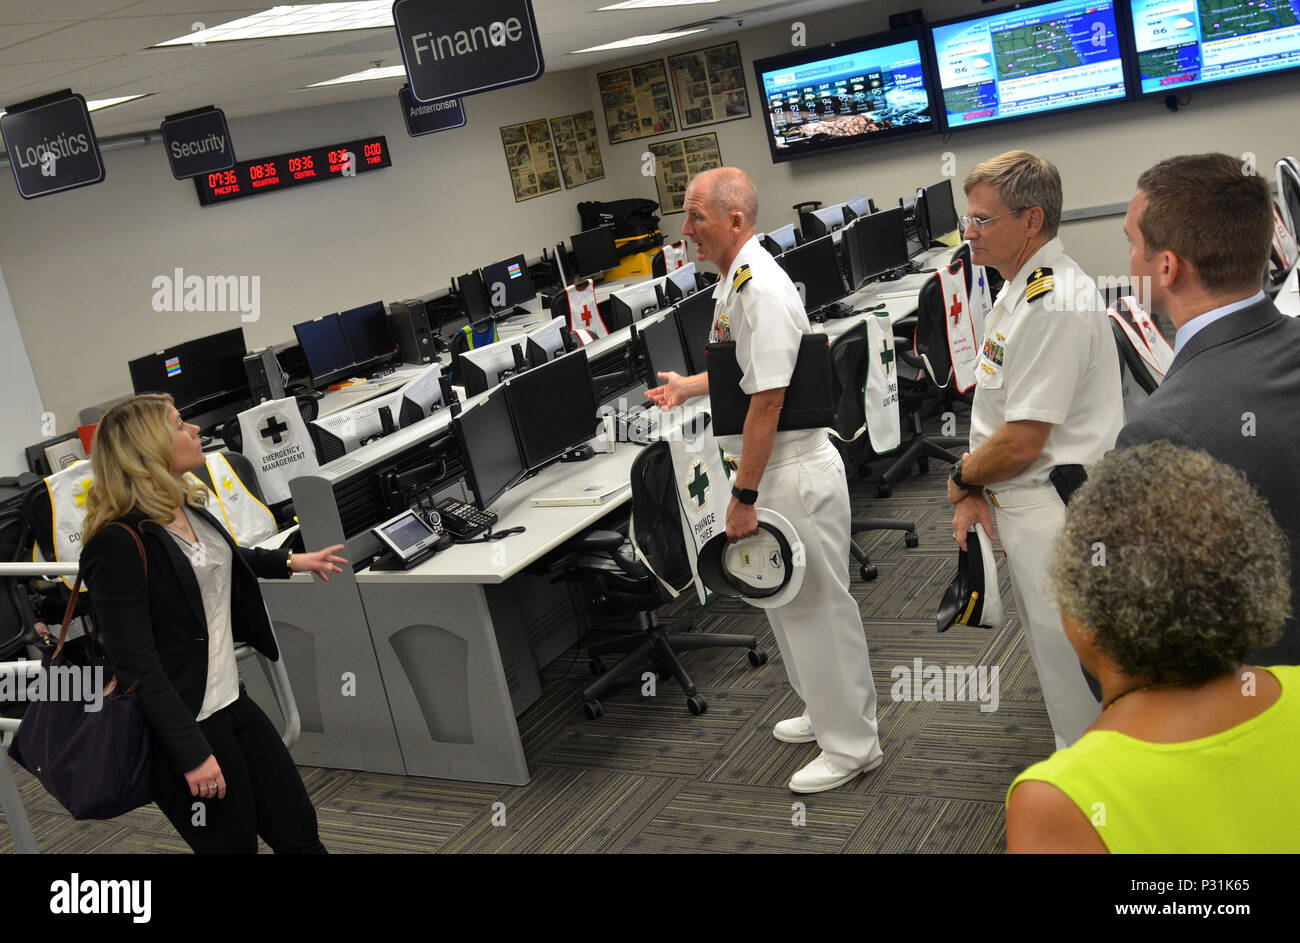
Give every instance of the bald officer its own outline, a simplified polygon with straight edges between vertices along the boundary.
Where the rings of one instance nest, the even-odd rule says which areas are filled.
[[[1010,151],[979,164],[965,180],[968,215],[962,220],[974,263],[995,268],[1007,281],[986,321],[971,418],[970,450],[956,466],[947,488],[954,507],[954,538],[964,549],[968,527],[978,521],[993,535],[990,505],[997,508],[997,526],[1011,568],[1014,596],[1059,749],[1076,742],[1099,713],[1100,705],[1088,687],[1047,587],[1047,566],[1066,514],[1063,496],[1111,447],[1124,419],[1117,351],[1095,283],[1067,256],[1057,235],[1063,199],[1060,178],[1055,166],[1025,151]]]
[[[849,591],[850,502],[842,460],[823,430],[777,432],[778,420],[802,336],[812,331],[800,297],[792,282],[753,236],[758,202],[752,179],[737,168],[720,168],[695,177],[686,191],[684,235],[695,243],[699,260],[715,263],[721,276],[714,292],[715,316],[711,341],[734,341],[742,376],[741,389],[752,397],[742,436],[719,437],[720,447],[740,459],[726,521],[728,538],[732,541],[758,533],[755,501],[789,519],[804,544],[806,567],[801,591],[785,606],[766,611],[792,686],[806,706],[803,716],[778,723],[772,732],[779,740],[796,743],[817,741],[823,752],[789,780],[792,792],[810,793],[833,789],[883,762],[876,723],[876,697],[860,613]],[[707,373],[688,377],[661,372],[665,384],[646,393],[660,407],[672,407],[709,392]]]

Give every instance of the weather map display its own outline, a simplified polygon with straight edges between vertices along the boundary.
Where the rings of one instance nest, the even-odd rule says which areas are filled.
[[[1167,93],[1183,86],[1209,83],[1300,67],[1300,0],[1131,0],[1133,30],[1143,93]]]
[[[949,129],[1125,98],[1127,92],[1113,0],[1090,2],[1059,0],[934,25],[932,35],[937,72]]]
[[[816,152],[903,134],[934,130],[935,118],[927,86],[919,38],[876,46],[866,39],[754,63],[768,119],[769,143],[774,161],[786,160]]]

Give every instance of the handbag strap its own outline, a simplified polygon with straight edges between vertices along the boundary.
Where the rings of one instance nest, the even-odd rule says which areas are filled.
[[[78,572],[63,618],[59,638],[53,657],[58,657],[64,646],[72,617],[79,595],[82,578]],[[127,530],[131,535],[136,545],[142,563],[147,586],[148,576],[147,556],[141,538],[135,529],[124,523],[117,521],[112,521],[109,526],[119,526]],[[97,639],[98,631],[95,626],[95,634]]]

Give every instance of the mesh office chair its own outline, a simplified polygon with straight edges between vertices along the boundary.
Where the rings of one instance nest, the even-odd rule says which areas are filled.
[[[678,658],[679,652],[711,648],[747,648],[749,662],[757,668],[768,660],[754,636],[731,634],[692,634],[696,624],[688,618],[663,626],[654,612],[674,597],[660,582],[661,578],[679,592],[693,593],[693,578],[681,529],[669,443],[660,440],[644,448],[631,468],[633,539],[647,563],[626,558],[620,551],[625,537],[614,531],[594,531],[567,543],[549,569],[563,571],[559,578],[594,585],[597,605],[603,612],[635,612],[641,630],[633,635],[589,646],[592,672],[600,676],[582,691],[586,716],[594,721],[604,713],[599,698],[641,669],[652,666],[661,674],[671,673],[687,695],[687,706],[692,714],[703,714],[708,706]],[[604,655],[622,653],[621,659],[607,667]],[[607,565],[596,567],[582,558],[600,557]]]
[[[832,364],[833,394],[836,405],[834,423],[831,429],[832,440],[844,459],[846,467],[858,465],[876,454],[872,449],[867,431],[864,398],[868,366],[867,356],[868,334],[866,322],[861,321],[833,341],[830,350]],[[855,516],[851,520],[851,537],[873,530],[900,530],[905,532],[905,545],[910,548],[918,546],[919,540],[914,522],[891,518]],[[865,551],[854,542],[850,543],[850,553],[859,566],[862,580],[873,581],[879,573]]]

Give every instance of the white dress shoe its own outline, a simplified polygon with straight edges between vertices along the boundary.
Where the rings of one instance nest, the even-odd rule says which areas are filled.
[[[816,736],[811,724],[806,715],[797,718],[784,720],[776,724],[773,729],[773,734],[776,739],[789,743],[802,743],[816,741]]]
[[[823,750],[817,758],[794,774],[789,783],[790,790],[797,793],[815,793],[832,789],[845,784],[861,773],[873,770],[880,766],[884,759],[882,755],[862,766],[855,769],[845,769],[830,761]]]

